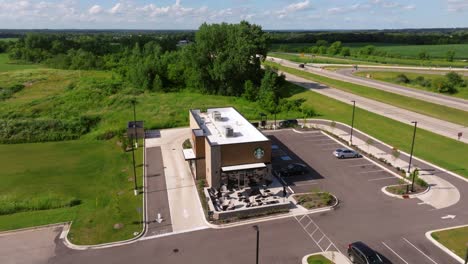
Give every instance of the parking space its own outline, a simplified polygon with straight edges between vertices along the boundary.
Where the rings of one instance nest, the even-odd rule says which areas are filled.
[[[338,159],[331,153],[336,149],[345,147],[343,145],[323,133],[315,131],[308,133],[299,134],[291,131],[272,132],[269,137],[273,142],[272,161],[274,170],[278,171],[290,164],[294,163],[307,164],[308,174],[283,177],[284,181],[289,185],[294,192],[307,192],[316,189],[331,191],[337,187],[336,183],[342,186],[354,185],[352,190],[363,189],[362,191],[373,191],[377,190],[380,192],[381,186],[385,185],[396,184],[398,179],[376,164],[365,158],[352,158]]]
[[[311,170],[307,174],[284,178],[286,182],[294,192],[299,193],[314,190],[321,190],[330,192],[337,196],[340,201],[339,207],[333,211],[310,215],[311,222],[307,221],[310,217],[297,219],[299,223],[311,237],[314,243],[321,247],[327,247],[332,243],[342,252],[346,252],[349,243],[357,241],[363,241],[388,259],[390,263],[417,264],[443,264],[454,263],[450,257],[430,243],[424,236],[424,232],[434,228],[434,223],[441,221],[439,214],[431,207],[422,203],[417,199],[396,199],[388,196],[381,192],[382,187],[399,183],[399,179],[389,172],[382,166],[364,157],[358,158],[338,159],[332,153],[335,149],[346,147],[324,134],[318,133],[297,133],[290,130],[270,132],[270,137],[276,146],[273,152],[277,157],[288,156],[292,160],[273,159],[274,169],[280,169],[290,163],[304,163]],[[326,245],[321,244],[325,238],[331,241]],[[320,233],[313,232],[320,226]]]

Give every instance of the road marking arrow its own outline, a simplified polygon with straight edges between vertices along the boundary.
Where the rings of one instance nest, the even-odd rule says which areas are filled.
[[[446,216],[440,218],[442,219],[453,219],[457,216],[455,215],[448,215]]]

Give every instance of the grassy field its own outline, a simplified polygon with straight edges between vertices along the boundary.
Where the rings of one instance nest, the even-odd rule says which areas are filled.
[[[322,255],[312,255],[314,256],[309,256],[307,259],[307,263],[310,264],[333,264],[333,262],[326,258]]]
[[[463,259],[466,257],[468,244],[468,227],[459,228],[443,231],[432,233],[432,237],[453,252],[459,256]]]
[[[292,61],[302,63],[313,63],[336,64],[346,64],[348,65],[361,64],[364,62],[363,61],[341,58],[330,57],[322,56],[315,56],[313,57],[309,54],[304,54],[304,57],[299,54],[294,54],[282,53],[272,52],[267,55],[271,56]],[[373,65],[381,65],[381,64],[373,62],[366,62],[366,64]]]
[[[434,92],[430,87],[425,87],[413,82],[407,83],[400,83],[396,81],[398,75],[404,74],[412,81],[419,76],[423,77],[427,80],[432,81],[435,79],[442,78],[443,76],[439,74],[426,74],[410,72],[401,72],[379,71],[370,71],[364,70],[366,71],[358,71],[353,74],[362,77],[366,77],[369,73],[372,79],[391,83],[418,89],[427,91]],[[468,87],[464,87],[462,88],[458,88],[458,92],[454,94],[445,94],[445,95],[462,98],[464,99],[468,99]],[[468,77],[465,76],[465,79],[468,83]]]
[[[268,61],[264,64],[277,67],[281,70],[298,76],[330,86],[335,88],[361,96],[399,107],[422,114],[455,123],[467,126],[468,124],[468,112],[440,105],[435,104],[420,100],[392,93],[380,90],[329,78],[321,76],[300,70],[282,66],[276,63],[272,63]]]
[[[41,65],[33,64],[24,64],[12,62],[9,60],[8,55],[7,53],[0,53],[0,73],[2,72],[11,71],[29,69],[33,69],[41,67],[39,66]]]
[[[419,53],[422,51],[426,51],[432,58],[437,58],[446,59],[446,53],[449,49],[455,51],[454,59],[468,59],[468,44],[459,44],[437,45],[406,45],[391,43],[343,43],[343,47],[349,47],[352,51],[356,51],[364,46],[371,45],[375,46],[377,51],[384,51],[390,54],[398,54],[404,57],[413,58],[417,58]],[[300,52],[305,49],[313,47],[315,43],[293,43],[289,44],[272,44],[271,49],[273,51],[279,51],[281,46],[286,45],[287,49],[292,50],[290,51]]]
[[[114,140],[108,141],[93,141],[79,140],[62,142],[4,145],[0,145],[0,165],[2,169],[2,182],[0,186],[1,200],[6,200],[14,202],[43,199],[58,199],[62,200],[75,199],[79,200],[80,204],[76,206],[52,209],[46,207],[41,210],[32,211],[28,210],[12,214],[0,215],[0,230],[7,230],[47,224],[68,221],[73,221],[72,228],[69,234],[69,239],[75,244],[91,244],[122,240],[133,237],[133,232],[140,232],[142,228],[140,221],[142,217],[136,209],[142,207],[142,196],[133,196],[133,173],[131,159],[131,153],[124,153]],[[142,163],[142,148],[137,153],[138,164]],[[142,167],[138,167],[138,173],[139,185],[141,186]],[[116,230],[113,226],[118,223],[123,223],[123,228]]]

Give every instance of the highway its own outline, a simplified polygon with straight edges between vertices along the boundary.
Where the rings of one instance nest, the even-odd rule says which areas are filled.
[[[352,104],[352,100],[356,101],[356,105],[360,108],[410,125],[412,121],[418,121],[418,127],[446,137],[458,140],[458,133],[462,133],[460,140],[465,143],[468,143],[468,127],[467,127],[417,113],[388,104],[380,102],[327,86],[290,74],[283,72],[287,80],[310,90],[343,102],[348,104]],[[304,70],[315,73],[320,72],[320,75],[329,77],[329,74],[335,74],[335,78],[342,80],[345,76],[324,70],[308,68]],[[282,65],[298,69],[297,63],[295,63],[283,60]]]
[[[326,70],[322,68],[324,64],[307,64],[304,70],[315,74],[352,83],[357,84],[406,96],[446,106],[465,111],[468,111],[468,100],[462,99],[420,90],[374,80],[359,77],[352,75],[353,69],[341,69],[335,72],[333,71]],[[277,62],[285,66],[291,67],[298,69],[299,63],[292,62],[287,60],[272,57],[268,57],[269,60],[273,59],[274,62]],[[429,70],[429,68],[415,67],[399,67],[396,69],[405,69],[416,70],[420,72],[423,70]],[[379,68],[386,69],[394,69],[395,66],[378,66]],[[443,72],[447,72],[450,68],[439,68]]]

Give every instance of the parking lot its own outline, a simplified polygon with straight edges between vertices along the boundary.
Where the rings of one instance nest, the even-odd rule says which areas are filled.
[[[398,184],[398,178],[375,163],[364,157],[359,158],[339,159],[331,154],[335,149],[345,147],[337,141],[318,131],[299,133],[289,130],[267,132],[273,143],[272,161],[274,170],[278,170],[290,163],[301,163],[307,165],[309,172],[303,175],[282,177],[294,193],[308,192],[313,190],[327,191],[337,196],[340,202],[336,210],[309,215],[311,219],[340,251],[346,254],[348,244],[355,241],[363,241],[386,257],[392,263],[423,263],[441,264],[454,263],[453,259],[429,242],[424,236],[424,232],[442,223],[438,211],[417,199],[398,199],[387,196],[381,190],[384,186]],[[311,244],[317,241],[312,238]]]

